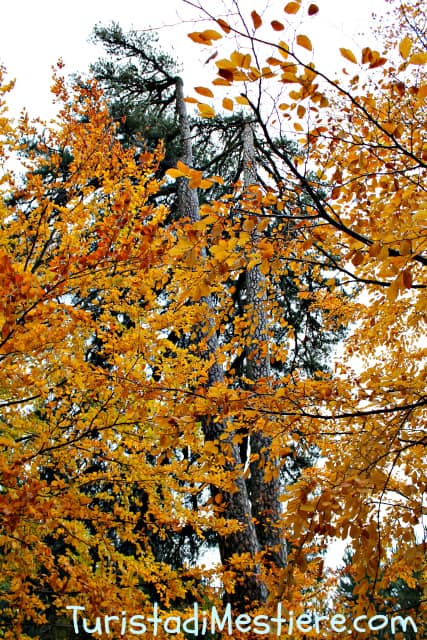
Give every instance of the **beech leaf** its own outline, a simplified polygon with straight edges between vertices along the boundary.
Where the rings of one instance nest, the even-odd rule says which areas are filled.
[[[346,48],[341,48],[339,49],[342,56],[346,59],[355,64],[357,64],[357,60],[353,52],[350,50]]]
[[[297,35],[296,40],[297,44],[302,47],[310,51],[312,51],[312,44],[309,38],[305,35]]]
[[[407,36],[405,36],[401,41],[399,44],[399,51],[401,56],[406,60],[408,57],[412,48],[412,43],[411,39]]]
[[[201,95],[206,96],[204,97],[209,97],[213,98],[215,96],[214,95],[211,89],[204,87],[195,87],[195,91]]]
[[[284,7],[284,11],[289,14],[295,14],[300,10],[300,6],[301,6],[299,2],[290,2]]]
[[[259,28],[262,24],[262,20],[259,14],[254,10],[251,12],[251,16],[255,30]]]

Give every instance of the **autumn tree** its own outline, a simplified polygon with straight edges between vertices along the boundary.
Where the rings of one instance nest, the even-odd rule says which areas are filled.
[[[116,24],[107,28],[97,26],[94,32],[95,39],[104,45],[109,56],[91,67],[111,99],[111,113],[117,118],[117,108],[122,119],[120,125],[126,140],[139,144],[150,144],[150,136],[155,135],[161,123],[166,133],[166,154],[168,145],[172,145],[171,157],[181,148],[181,161],[195,169],[191,182],[195,183],[203,168],[222,175],[220,184],[213,182],[208,192],[198,194],[190,188],[182,176],[177,180],[178,187],[175,208],[180,216],[186,215],[194,222],[199,222],[199,199],[204,203],[207,198],[226,196],[241,175],[245,189],[256,183],[265,184],[266,176],[274,170],[261,140],[255,137],[256,129],[238,115],[233,118],[190,118],[185,105],[182,84],[170,59],[154,51],[152,36],[143,32],[124,33]],[[323,360],[329,345],[339,339],[340,329],[338,324],[322,327],[321,316],[297,296],[301,285],[288,266],[277,278],[269,280],[269,286],[275,289],[274,295],[282,304],[286,325],[277,323],[268,339],[276,348],[285,342],[289,350],[290,326],[294,343],[293,353],[282,359],[268,356],[269,364],[262,367],[277,376],[300,368],[310,375],[325,367]],[[233,290],[235,308],[226,325],[219,334],[221,342],[231,341],[236,332],[235,324],[241,321],[248,312],[248,302],[258,299],[256,280],[250,276],[260,269],[254,268],[246,272],[236,273],[227,283]],[[278,502],[280,480],[275,478],[276,488],[265,497],[263,509],[261,498],[264,490],[263,473],[254,461],[248,484],[256,522],[266,521],[265,510],[271,511],[271,502],[276,501],[276,521],[280,510]],[[246,358],[252,347],[240,345],[225,374],[230,384],[247,388],[245,378],[253,378],[255,358]],[[316,449],[305,443],[292,443],[290,452],[276,472],[291,479],[298,475],[301,464],[308,464]],[[268,535],[260,533],[265,548],[282,546],[282,550],[277,549],[277,559],[284,551],[284,545],[277,540],[277,522]],[[239,441],[238,464],[246,464],[248,441],[247,429],[243,429],[235,436]],[[247,206],[236,198],[233,202],[232,218],[240,220]],[[221,554],[225,560],[238,552],[238,542],[231,540]],[[221,381],[224,375],[221,371],[212,369],[210,383]],[[251,160],[248,161],[247,134],[250,130],[254,141],[251,147]],[[213,314],[221,316],[222,310],[216,308],[211,297],[207,302]],[[305,276],[309,286],[316,287],[316,277],[307,272]],[[216,337],[207,350],[214,356],[217,350]],[[279,140],[280,145],[292,149],[292,143]],[[248,548],[255,549],[258,543],[248,543]],[[251,447],[257,449],[255,435]],[[236,508],[230,497],[230,509]],[[275,538],[275,544],[266,543],[269,536],[270,542]],[[305,208],[303,198],[298,205]],[[210,93],[200,87],[200,93]],[[166,187],[170,195],[172,184]],[[246,512],[249,502],[244,499]],[[260,308],[266,304],[263,297]],[[278,224],[280,217],[271,223]],[[278,564],[283,567],[283,558]],[[267,315],[267,309],[261,313]]]
[[[315,20],[321,5],[289,1],[280,16],[255,6],[250,13],[224,3],[222,15],[211,15],[201,3],[184,1],[212,20],[210,28],[188,34],[198,45],[219,47],[233,52],[215,60],[216,76],[213,81],[218,97],[222,86],[227,87],[227,99],[244,96],[250,115],[259,125],[285,185],[310,197],[309,218],[297,224],[300,247],[311,252],[309,261],[361,296],[347,308],[354,327],[337,367],[338,378],[325,384],[302,381],[276,394],[273,407],[258,397],[257,407],[267,415],[293,419],[304,434],[313,434],[327,461],[324,469],[308,470],[285,502],[287,531],[296,544],[294,562],[297,591],[310,564],[301,550],[310,539],[315,547],[322,536],[350,537],[354,549],[353,568],[359,596],[357,611],[372,611],[372,598],[397,578],[410,581],[414,565],[425,575],[425,537],[419,533],[425,507],[425,342],[425,267],[426,263],[425,204],[426,157],[425,152],[426,83],[424,70],[427,59],[424,34],[425,12],[420,1],[398,5],[379,30],[380,52],[366,46],[359,53],[340,47],[346,71],[337,79],[331,69],[319,68],[311,58],[312,42],[306,34],[292,31],[298,20]],[[272,131],[285,129],[288,122],[297,132],[302,151],[295,159],[275,143]],[[265,201],[283,209],[290,197],[276,189],[273,195],[261,190]],[[274,255],[289,256],[288,236],[277,234],[274,239]],[[307,291],[300,293],[333,313],[332,297],[320,297]],[[395,539],[401,541],[391,563],[387,560]],[[306,264],[308,255],[293,255],[292,263]],[[275,109],[262,97],[278,95]],[[316,178],[308,174],[316,166]]]
[[[4,117],[3,159],[8,148],[21,153],[25,181],[6,173],[3,180],[2,226],[2,406],[1,503],[2,619],[4,637],[21,637],[30,623],[41,628],[46,621],[46,592],[54,594],[49,603],[60,615],[66,604],[78,601],[86,590],[91,593],[87,608],[125,606],[137,597],[152,599],[160,584],[150,557],[168,582],[168,598],[183,598],[187,589],[174,582],[172,567],[155,559],[149,542],[166,528],[186,527],[178,512],[186,508],[179,499],[187,479],[179,474],[174,488],[168,469],[176,463],[165,451],[176,426],[165,405],[157,416],[155,398],[139,387],[148,383],[146,370],[164,349],[174,348],[162,334],[161,305],[154,314],[160,324],[154,331],[156,346],[144,337],[148,326],[142,318],[151,314],[155,284],[167,278],[168,262],[161,263],[169,242],[162,234],[153,240],[168,211],[146,204],[150,194],[158,188],[155,176],[161,156],[157,151],[135,159],[133,150],[123,150],[96,85],[88,84],[69,90],[59,77],[54,85],[60,108],[57,126],[39,137],[39,128],[23,116],[15,132]],[[109,367],[86,356],[95,334],[102,342]],[[66,174],[50,170],[51,181],[44,180],[47,157],[53,169],[62,163],[65,148],[71,157]],[[95,291],[101,315],[75,302],[76,298],[90,300]],[[157,519],[157,506],[171,500],[180,504]],[[133,319],[133,331],[127,335],[120,320],[123,314]],[[195,368],[191,355],[181,366],[189,373]],[[161,473],[158,479],[151,472],[156,461]],[[134,304],[135,297],[145,300],[144,308]],[[67,197],[59,203],[56,196],[63,190]],[[130,385],[128,391],[122,390],[120,379]],[[168,512],[176,524],[164,523]],[[133,544],[133,554],[127,553],[124,546]],[[135,462],[136,475],[129,471]]]
[[[170,76],[171,115],[179,133],[179,159],[161,182],[162,147],[123,144],[97,82],[77,82],[71,87],[57,77],[58,120],[40,139],[38,125],[22,118],[16,131],[4,117],[2,153],[21,151],[24,177],[4,173],[0,231],[2,258],[1,482],[2,616],[5,638],[22,637],[28,622],[40,627],[46,620],[46,589],[59,616],[67,604],[81,604],[92,622],[97,614],[136,609],[147,612],[155,598],[163,611],[181,613],[192,599],[205,606],[229,600],[240,611],[246,608],[268,614],[279,600],[288,611],[324,606],[334,584],[323,569],[322,552],[334,537],[351,539],[354,592],[351,615],[372,614],[376,601],[398,580],[410,585],[416,565],[420,586],[425,581],[425,542],[422,529],[425,484],[425,351],[422,339],[425,316],[425,101],[423,11],[417,3],[401,8],[384,33],[387,54],[365,47],[358,55],[342,47],[347,73],[337,79],[302,56],[312,47],[309,37],[299,32],[292,43],[276,37],[304,14],[314,21],[321,6],[290,1],[279,18],[256,9],[212,16],[212,28],[189,34],[198,44],[223,47],[213,88],[198,88],[198,96],[227,90],[224,107],[247,104],[243,120],[241,179],[222,191],[222,176],[205,174],[194,162],[190,122],[180,78]],[[155,555],[155,539],[168,530],[180,534],[188,525],[202,539],[213,531],[223,559],[219,567],[174,566]],[[334,371],[320,367],[310,371],[297,356],[308,332],[291,324],[298,303],[317,322],[316,332],[332,333],[350,321],[353,327]],[[278,479],[288,457],[305,446],[321,452],[321,461],[286,488]],[[176,216],[165,201],[153,196],[176,179]],[[284,123],[290,121],[298,135],[298,147],[284,143]],[[201,116],[212,122],[215,105],[195,98]],[[261,148],[269,151],[269,174],[262,165]],[[273,106],[265,97],[283,94]],[[347,72],[358,64],[358,76]]]

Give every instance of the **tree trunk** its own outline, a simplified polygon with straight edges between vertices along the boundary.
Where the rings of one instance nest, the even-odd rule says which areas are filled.
[[[271,455],[272,439],[256,429],[250,436],[250,446],[251,454],[257,454],[250,466],[250,476],[247,481],[252,507],[252,512],[255,519],[258,540],[266,558],[280,568],[284,568],[286,564],[286,551],[280,530],[281,506],[279,500],[280,491],[279,464]],[[258,265],[246,271],[245,291],[246,295],[246,313],[250,321],[249,328],[250,333],[246,349],[246,377],[255,384],[262,379],[267,380],[270,376],[270,359],[268,347],[270,337],[268,333],[268,328],[266,280]],[[244,184],[246,188],[256,183],[256,163],[252,129],[250,124],[246,124],[243,131],[244,175]],[[252,232],[252,242],[255,249],[259,238],[259,234],[256,223]],[[271,476],[271,480],[265,481],[265,472]]]
[[[225,519],[237,521],[240,525],[238,531],[219,538],[219,548],[222,562],[226,568],[232,556],[248,553],[253,559],[260,549],[252,514],[252,509],[243,473],[244,471],[238,444],[233,442],[234,433],[229,430],[225,421],[214,421],[212,416],[206,416],[202,423],[206,440],[220,442],[226,450],[226,457],[231,460],[225,467],[226,472],[238,472],[235,481],[235,490],[231,493],[221,492],[221,514]],[[254,568],[236,572],[236,586],[233,593],[229,595],[229,601],[237,607],[243,607],[247,604],[265,601],[267,594],[266,589],[259,577],[260,571],[255,562]],[[209,317],[204,327],[201,328],[200,343],[206,343],[207,349],[203,356],[214,361],[208,372],[208,386],[224,382],[224,372],[222,366],[217,362],[218,342],[214,321],[215,307],[212,297],[208,295],[204,300],[209,311]],[[183,94],[183,84],[181,79],[177,77],[176,90],[177,110],[182,140],[182,162],[191,167],[193,158],[190,126]],[[181,178],[178,189],[178,209],[181,216],[188,217],[193,223],[200,220],[198,196],[196,190],[190,188],[187,178]],[[214,498],[220,493],[217,487],[211,485],[211,491]],[[228,436],[225,440],[219,439],[226,431]],[[206,259],[206,251],[202,251],[202,259]]]

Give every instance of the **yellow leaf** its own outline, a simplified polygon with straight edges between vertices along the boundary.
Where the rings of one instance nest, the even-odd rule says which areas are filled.
[[[401,56],[406,60],[408,57],[410,53],[412,47],[412,43],[411,39],[407,36],[405,36],[399,45],[399,51]]]
[[[351,50],[345,48],[341,48],[339,49],[342,56],[351,62],[355,64],[357,64],[357,60],[354,54]]]
[[[222,35],[217,32],[218,31],[208,29],[203,32],[202,33],[203,36],[208,38],[212,40],[217,40],[222,38]]]
[[[283,41],[279,41],[278,45],[279,51],[282,56],[282,57],[286,59],[288,57],[289,47],[287,43]]]
[[[300,3],[298,2],[290,2],[284,7],[284,11],[289,14],[295,14],[299,11],[300,7]]]
[[[423,53],[419,53],[415,54],[410,57],[409,62],[410,64],[419,65],[423,65],[427,63],[427,52]]]
[[[235,51],[231,54],[230,59],[232,63],[235,67],[241,67],[247,69],[249,68],[251,60],[251,58],[250,54],[243,54],[237,51]]]
[[[239,96],[236,98],[236,102],[242,105],[248,106],[249,104],[249,103],[246,97],[242,95],[243,96]]]
[[[214,96],[213,92],[209,88],[203,87],[195,87],[195,91],[201,95],[206,96],[204,97],[209,97],[213,98]]]
[[[299,510],[307,512],[313,512],[315,509],[315,505],[314,505],[310,503],[306,503],[299,506]]]
[[[180,160],[177,163],[177,169],[179,169],[182,173],[182,175],[188,175],[190,171],[190,168],[184,163]]]
[[[191,40],[197,43],[205,45],[211,45],[213,40],[217,40],[222,38],[221,34],[213,30],[206,30],[203,32],[193,32],[187,35]]]
[[[296,40],[297,44],[310,51],[312,51],[312,44],[309,38],[305,35],[297,35]]]
[[[216,66],[220,69],[227,69],[232,71],[236,69],[236,65],[231,62],[231,60],[225,59],[221,59],[215,62]]]
[[[259,28],[262,24],[262,20],[258,13],[254,10],[251,12],[251,16],[254,26],[255,30]]]
[[[399,247],[399,251],[402,256],[406,256],[411,254],[412,252],[412,244],[410,240],[402,240]]]
[[[224,98],[222,102],[222,104],[223,108],[228,110],[233,111],[234,104],[232,99],[228,98]]]
[[[204,103],[199,103],[198,105],[199,111],[201,116],[205,118],[212,118],[215,116],[215,112],[213,108],[210,106]]]
[[[396,299],[398,295],[399,291],[399,277],[392,282],[387,291],[387,297],[390,302],[394,302]]]
[[[175,179],[183,176],[184,175],[183,172],[177,169],[173,168],[172,168],[168,170],[167,169],[166,175],[170,177]]]

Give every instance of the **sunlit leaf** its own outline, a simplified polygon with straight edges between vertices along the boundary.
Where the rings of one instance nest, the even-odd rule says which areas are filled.
[[[339,50],[342,56],[346,59],[355,64],[357,64],[357,60],[353,52],[350,50],[346,48],[340,48]]]
[[[414,54],[409,58],[409,62],[410,64],[419,65],[423,65],[427,63],[427,52],[423,52],[421,53]]]
[[[295,14],[299,11],[301,6],[299,2],[290,2],[284,7],[284,11],[289,14]]]
[[[204,87],[202,87],[198,86],[200,87],[195,87],[195,91],[201,95],[205,96],[206,97],[214,97],[214,95],[211,89]]]
[[[201,116],[205,118],[212,118],[215,116],[215,112],[213,108],[211,106],[204,103],[199,103],[198,105],[199,111]]]
[[[406,60],[408,57],[412,48],[412,40],[407,36],[406,36],[400,41],[399,46],[399,51],[401,56]]]
[[[309,38],[305,35],[297,35],[296,40],[297,44],[306,49],[310,51],[312,51],[312,44]]]

